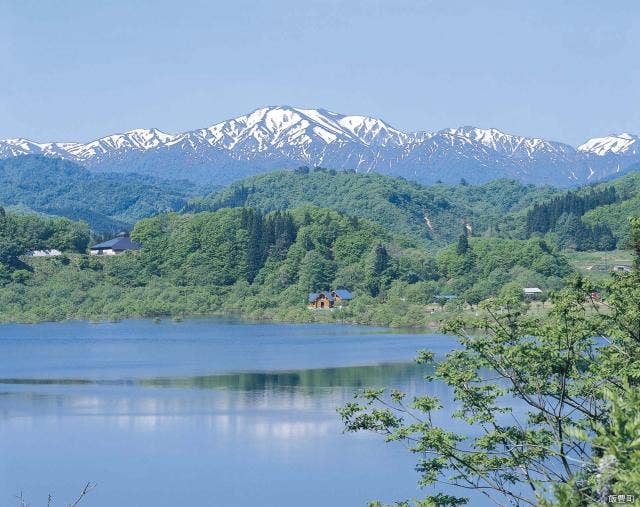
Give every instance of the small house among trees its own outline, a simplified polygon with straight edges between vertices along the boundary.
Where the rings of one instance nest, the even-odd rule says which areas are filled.
[[[309,307],[315,309],[321,309],[332,308],[334,305],[335,299],[330,291],[322,291],[318,293],[310,293],[308,299]]]
[[[127,234],[122,234],[117,237],[107,241],[95,245],[90,248],[90,255],[116,255],[128,251],[133,251],[138,250],[143,246],[140,244],[132,241]]]
[[[530,299],[537,299],[541,296],[543,292],[540,288],[536,287],[528,287],[523,289],[523,291],[525,298]]]
[[[352,294],[348,290],[344,289],[338,289],[331,291],[336,303],[343,301],[347,302],[352,300],[353,298]]]
[[[337,290],[323,291],[315,293],[310,293],[308,299],[309,307],[313,309],[322,309],[333,308],[338,303],[351,301],[353,297],[349,290],[344,289],[335,289]]]

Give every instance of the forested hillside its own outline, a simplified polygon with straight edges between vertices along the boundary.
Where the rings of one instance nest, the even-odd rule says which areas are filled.
[[[249,208],[229,208],[193,214],[168,213],[137,222],[131,237],[144,245],[141,251],[108,258],[81,255],[60,259],[33,259],[29,261],[30,277],[6,282],[0,290],[0,320],[40,320],[74,318],[121,318],[131,316],[187,315],[236,312],[248,316],[289,320],[338,319],[355,322],[400,325],[425,325],[429,318],[424,305],[442,300],[441,294],[458,296],[448,304],[476,303],[489,296],[513,289],[520,295],[524,286],[557,287],[571,270],[565,258],[538,238],[527,241],[460,236],[458,241],[435,256],[413,241],[372,222],[326,209],[307,206],[284,212],[277,211],[265,215]],[[356,296],[349,307],[339,312],[318,314],[306,309],[307,293],[331,288],[347,288]]]
[[[397,232],[442,246],[455,240],[466,225],[476,234],[484,232],[509,235],[511,230],[506,214],[524,209],[537,201],[553,195],[555,191],[548,187],[538,188],[507,180],[499,180],[481,185],[462,184],[453,186],[438,184],[428,187],[400,178],[376,174],[359,174],[319,168],[313,169],[303,167],[293,171],[278,171],[245,179],[213,194],[192,200],[188,209],[195,210],[214,210],[225,207],[248,206],[267,211],[288,209],[307,204],[328,208],[371,220]]]
[[[631,241],[631,231],[628,218],[635,216],[640,216],[640,173],[634,172],[606,183],[599,184],[595,188],[605,188],[610,187],[614,189],[618,198],[614,203],[604,204],[586,212],[583,216],[583,221],[592,226],[605,225],[612,231],[617,243],[618,248],[629,248]]]
[[[546,235],[547,239],[562,248],[569,248],[581,251],[596,250],[609,250],[628,247],[630,231],[629,218],[640,214],[640,173],[633,172],[612,180],[556,195],[550,199],[537,203],[520,218],[524,225],[516,226],[516,230],[523,227],[527,238],[539,234]],[[518,218],[514,216],[514,221],[518,224]]]
[[[89,229],[85,224],[61,218],[48,218],[31,215],[17,215],[5,212],[4,208],[0,207],[0,285],[7,282],[11,279],[20,280],[29,274],[23,269],[29,267],[19,258],[33,249],[57,249],[64,252],[85,252],[89,241]]]
[[[94,174],[72,162],[35,155],[0,160],[0,206],[21,206],[41,213],[66,217],[75,220],[83,220],[90,224],[92,229],[99,232],[116,232],[123,229],[129,229],[135,221],[161,212],[181,209],[187,198],[195,193],[195,185],[185,182],[160,180],[149,177],[130,174]]]
[[[116,182],[108,175],[87,177],[83,169],[58,160],[29,157],[0,165],[9,188],[0,190],[0,195],[10,195],[18,208],[47,209],[46,202],[61,206],[77,199],[75,210],[85,219],[90,212],[130,219],[133,213],[154,214],[134,224],[132,238],[144,245],[141,251],[103,259],[85,255],[90,233],[87,225],[63,219],[3,212],[0,233],[0,320],[30,321],[72,318],[108,318],[225,313],[284,320],[340,319],[345,321],[391,325],[423,325],[430,321],[428,305],[445,303],[449,310],[507,292],[522,295],[522,287],[559,288],[572,271],[561,249],[609,248],[625,241],[627,216],[640,213],[639,174],[630,174],[613,181],[570,192],[526,186],[510,181],[497,181],[482,185],[424,186],[394,177],[303,168],[253,177],[223,190],[191,201],[181,212],[155,213],[160,207],[176,208],[184,201],[179,189],[168,191],[137,179]],[[316,314],[306,308],[308,292],[339,288],[350,289],[356,298],[342,311]],[[20,257],[33,248],[57,248],[70,253],[59,258],[43,259]],[[79,189],[98,191],[96,199],[89,199]],[[91,208],[81,208],[91,200],[95,201]],[[38,178],[27,175],[41,169]]]
[[[614,188],[609,186],[605,188],[591,189],[587,192],[571,192],[555,197],[551,201],[536,205],[526,214],[526,232],[528,236],[538,233],[544,234],[550,232],[556,233],[559,245],[563,247],[572,247],[579,251],[592,250],[610,250],[616,247],[616,241],[611,230],[607,225],[600,223],[592,225],[585,224],[581,218],[586,212],[601,206],[617,202],[619,198]]]

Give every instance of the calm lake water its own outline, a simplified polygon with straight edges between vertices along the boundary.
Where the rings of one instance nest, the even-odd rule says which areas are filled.
[[[16,494],[22,490],[32,506],[45,505],[48,492],[53,494],[55,506],[70,500],[88,480],[99,484],[81,505],[89,507],[138,506],[357,506],[375,498],[388,502],[422,495],[416,486],[415,459],[400,445],[385,444],[380,436],[365,434],[343,434],[336,408],[353,399],[354,391],[365,386],[394,386],[414,394],[428,391],[451,401],[445,387],[424,383],[425,369],[412,363],[418,349],[428,348],[444,355],[456,342],[447,336],[393,333],[383,329],[336,325],[304,325],[260,324],[220,319],[197,319],[180,322],[127,321],[116,323],[75,322],[0,326],[0,505],[14,505]]]

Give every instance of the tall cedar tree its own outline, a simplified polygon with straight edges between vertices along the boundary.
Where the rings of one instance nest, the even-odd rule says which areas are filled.
[[[456,249],[456,253],[459,255],[464,255],[468,252],[469,248],[469,244],[467,235],[466,230],[460,236],[457,243]]]
[[[374,255],[373,273],[378,276],[382,274],[389,266],[389,255],[384,245],[379,243],[375,248]]]

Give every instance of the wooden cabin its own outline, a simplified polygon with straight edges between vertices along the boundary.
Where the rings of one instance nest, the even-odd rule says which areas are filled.
[[[315,292],[309,294],[308,301],[309,308],[314,309],[330,309],[336,306],[340,306],[352,300],[353,298],[352,294],[347,289],[335,289],[335,290]]]
[[[323,291],[316,293],[310,293],[308,298],[309,308],[316,309],[328,309],[333,308],[335,301],[334,297],[330,291]]]

